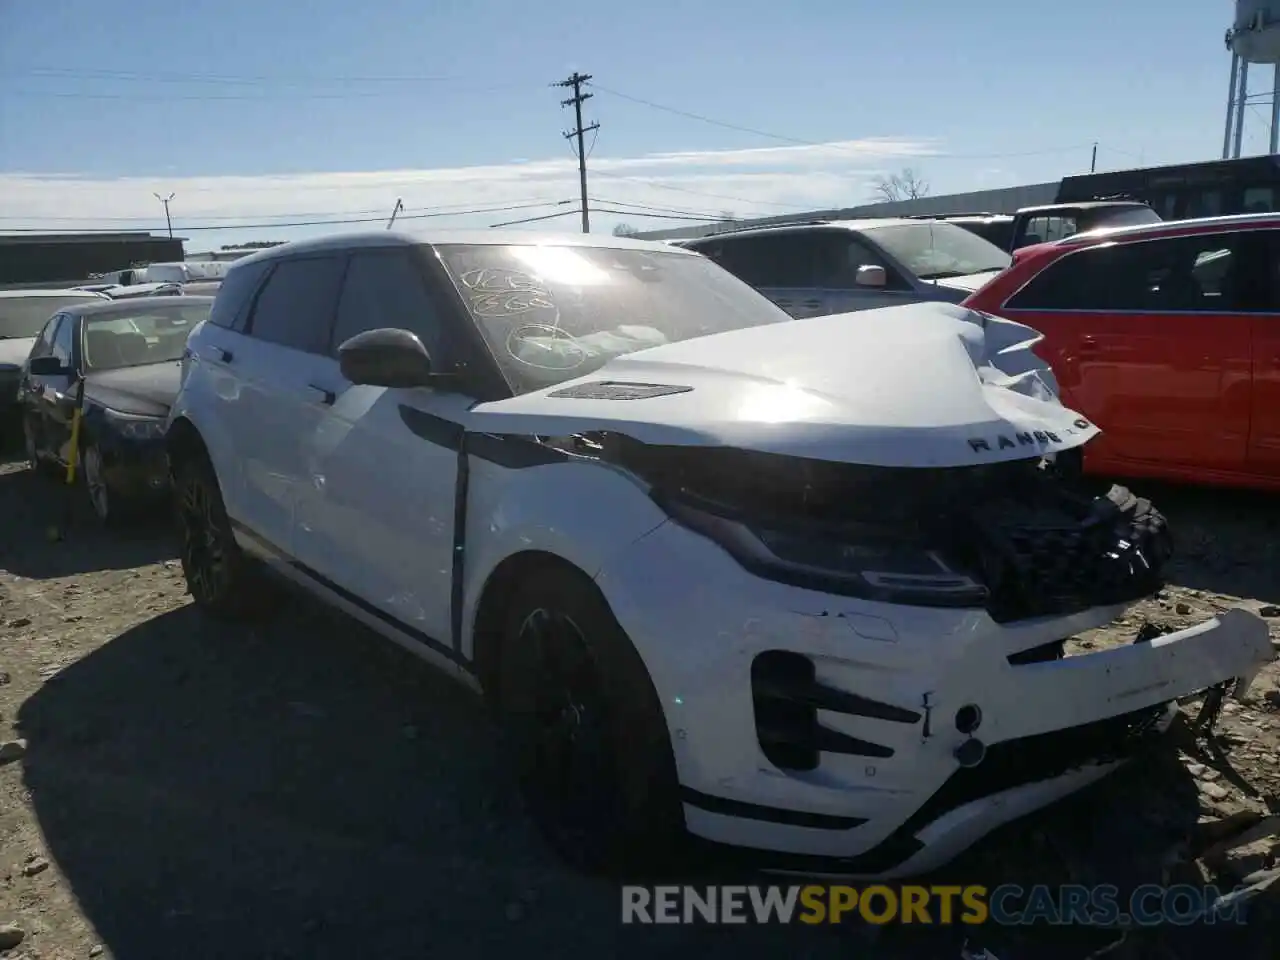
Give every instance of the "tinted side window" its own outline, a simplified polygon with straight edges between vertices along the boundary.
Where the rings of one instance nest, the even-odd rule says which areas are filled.
[[[75,319],[64,317],[54,334],[51,349],[51,355],[55,357],[65,366],[70,366],[73,353],[73,334],[77,326]]]
[[[1093,247],[1065,256],[1048,267],[1009,301],[1008,306],[1014,309],[1065,310],[1127,312],[1220,312],[1237,310],[1243,296],[1241,282],[1251,271],[1242,268],[1241,247],[1243,235],[1212,234]]]
[[[326,353],[346,256],[335,256],[278,261],[257,298],[248,322],[247,332],[255,338],[310,353]]]
[[[438,315],[431,300],[418,263],[410,252],[398,250],[387,252],[355,253],[350,259],[343,284],[331,341],[331,352],[336,356],[337,348],[348,339],[364,331],[381,328],[403,328],[417,334],[436,362],[444,359],[446,347]]]
[[[216,290],[215,299],[209,319],[211,323],[229,329],[242,330],[248,313],[248,307],[262,280],[272,265],[271,260],[249,265],[241,266],[231,270]]]
[[[49,355],[52,350],[52,346],[59,323],[64,319],[64,315],[58,313],[48,321],[41,332],[29,355],[31,357],[40,357]]]

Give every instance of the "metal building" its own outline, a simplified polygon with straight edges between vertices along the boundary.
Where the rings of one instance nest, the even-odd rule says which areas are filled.
[[[183,238],[162,237],[143,232],[118,233],[16,234],[0,234],[0,286],[18,287],[43,285],[58,286],[84,282],[92,274],[124,269],[142,263],[183,260]]]
[[[644,232],[634,235],[639,239],[680,239],[704,236],[728,229],[774,225],[807,220],[852,219],[917,215],[939,215],[980,212],[989,213],[1012,213],[1023,207],[1055,203],[1061,182],[1054,181],[1007,188],[928,197],[894,202],[881,202],[843,208],[821,210],[785,215]]]

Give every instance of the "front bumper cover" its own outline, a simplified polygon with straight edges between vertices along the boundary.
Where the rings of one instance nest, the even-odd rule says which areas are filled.
[[[667,715],[689,830],[704,839],[769,854],[764,865],[852,876],[896,876],[930,869],[950,859],[994,828],[1061,798],[1098,779],[1168,726],[1172,701],[1236,677],[1249,679],[1275,656],[1265,621],[1244,610],[1232,610],[1198,625],[1143,642],[1057,659],[1025,661],[1020,655],[1114,620],[1124,607],[1099,608],[1072,615],[998,625],[983,611],[932,610],[862,602],[759,580],[747,574],[705,539],[668,523],[631,547],[596,578],[619,621],[641,651]],[[761,741],[753,664],[777,651],[811,661],[813,689],[792,691],[811,707],[815,722],[825,731],[818,763],[810,769],[784,769],[770,759]],[[961,724],[962,711],[977,706],[980,722],[973,728],[971,711]]]

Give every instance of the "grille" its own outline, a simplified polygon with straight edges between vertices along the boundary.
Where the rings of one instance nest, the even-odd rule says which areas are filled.
[[[976,519],[983,553],[980,561],[990,593],[988,608],[994,620],[1004,622],[1038,616],[1063,615],[1096,606],[1129,602],[1153,593],[1163,586],[1161,571],[1172,550],[1164,519],[1147,501],[1134,497],[1122,488],[1114,488],[1108,496],[1095,499],[1077,512],[1068,508],[1082,505],[1064,498],[1061,504],[1016,504],[1007,501],[982,507]]]

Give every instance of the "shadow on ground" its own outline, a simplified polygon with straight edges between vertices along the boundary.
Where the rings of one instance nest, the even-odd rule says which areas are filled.
[[[114,957],[133,958],[500,956],[560,958],[571,952],[586,956],[795,957],[851,956],[957,958],[968,929],[871,929],[622,927],[617,888],[563,869],[533,834],[518,805],[478,700],[364,629],[301,598],[286,596],[274,620],[251,629],[211,624],[187,605],[124,633],[62,672],[24,703],[17,720],[30,745],[24,775],[50,851]],[[1169,839],[1195,818],[1194,788],[1167,756],[1141,766],[1033,821],[1008,828],[937,879],[987,883],[1142,882],[1151,879]],[[978,940],[999,955],[1010,946],[1043,960],[1078,958],[1111,937],[1103,931],[983,931]]]
[[[107,530],[95,518],[82,489],[65,487],[58,479],[27,468],[23,460],[0,462],[0,513],[4,534],[0,539],[0,567],[22,578],[47,579],[113,569],[128,569],[175,558],[178,552],[164,503],[157,503],[153,512],[124,528]],[[50,531],[57,530],[57,540]]]

